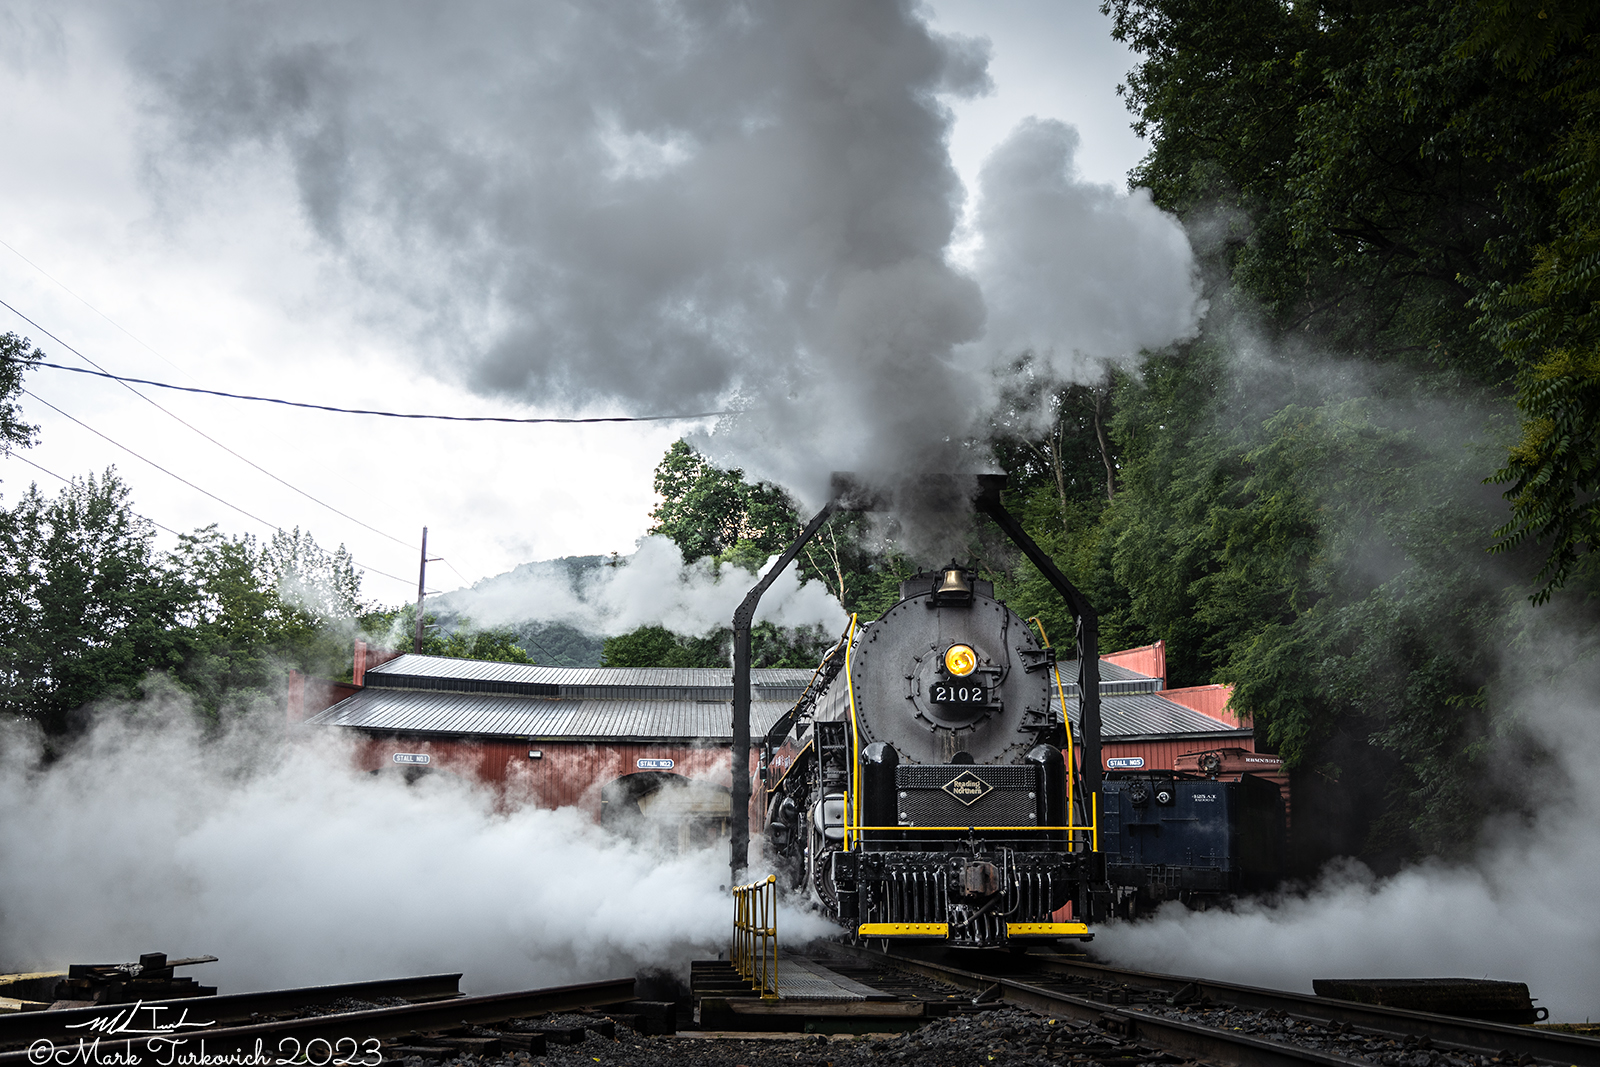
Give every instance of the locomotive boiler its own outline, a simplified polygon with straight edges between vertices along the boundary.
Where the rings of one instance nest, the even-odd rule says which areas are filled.
[[[858,938],[929,938],[964,947],[989,947],[1045,939],[1092,937],[1084,919],[1103,873],[1095,847],[1093,781],[1085,783],[1084,767],[1100,768],[1096,742],[1087,756],[1073,731],[1054,651],[972,571],[953,563],[902,582],[899,602],[876,621],[852,626],[825,659],[800,701],[766,736],[760,775],[769,842],[792,889],[803,890]]]

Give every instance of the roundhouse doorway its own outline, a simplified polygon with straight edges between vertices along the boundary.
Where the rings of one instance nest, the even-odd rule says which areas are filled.
[[[711,845],[730,834],[731,792],[730,788],[668,772],[648,771],[621,776],[601,788],[601,824],[608,829],[626,835],[650,847],[671,853],[686,852]]]

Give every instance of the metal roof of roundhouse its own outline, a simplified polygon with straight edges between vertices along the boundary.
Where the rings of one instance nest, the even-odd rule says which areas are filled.
[[[1163,686],[1161,679],[1134,671],[1118,664],[1100,659],[1100,689],[1103,696],[1126,693],[1145,693],[1158,692]],[[1059,661],[1060,678],[1067,696],[1071,698],[1077,695],[1078,660]]]
[[[308,724],[388,732],[490,737],[599,740],[699,740],[715,743],[731,742],[731,704],[726,701],[639,699],[567,699],[495,694],[371,688],[358,693],[307,720]],[[1102,703],[1102,737],[1135,739],[1248,733],[1152,693],[1107,697]],[[793,705],[788,701],[751,701],[752,734],[759,737]],[[1067,707],[1076,727],[1080,720],[1078,702],[1069,698]]]
[[[714,688],[732,686],[732,668],[619,668],[561,667],[471,660],[413,654],[405,654],[366,671],[367,685],[383,685],[384,676],[405,676],[567,687]],[[803,687],[814,673],[812,668],[756,668],[750,672],[755,685],[783,688]]]
[[[1104,696],[1101,703],[1102,738],[1153,738],[1201,734],[1238,734],[1251,732],[1213,718],[1154,693],[1129,693]],[[1068,712],[1075,726],[1081,721],[1079,700],[1070,694],[1067,698]]]
[[[699,740],[728,744],[732,738],[732,709],[728,701],[545,698],[510,695],[395,689],[365,689],[305,721],[309,724],[411,734],[577,740]],[[758,736],[793,706],[791,701],[751,701],[752,733]]]
[[[703,740],[724,744],[731,740],[732,668],[564,668],[405,654],[368,671],[365,690],[306,720],[310,724],[410,733],[541,738]],[[1159,695],[1157,679],[1102,660],[1102,737],[1110,739],[1247,733]],[[785,712],[814,673],[809,669],[769,668],[752,670],[752,733],[759,737]],[[1060,664],[1069,713],[1075,725],[1079,720],[1075,660]]]

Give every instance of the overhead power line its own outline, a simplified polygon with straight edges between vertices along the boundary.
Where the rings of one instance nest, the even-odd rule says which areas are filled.
[[[71,415],[25,388],[20,391],[110,444],[207,497],[240,514],[276,532],[284,528],[280,525],[273,523],[242,508],[201,487],[117,441],[79,419]],[[410,585],[409,581],[352,559],[353,563],[365,570]]]
[[[0,301],[2,305],[90,365],[95,371],[49,365],[55,368],[81,373],[94,373],[118,381],[130,392],[214,445],[280,484],[346,520],[399,544],[409,547],[408,542],[369,524],[320,499],[268,470],[219,441],[132,387],[128,381],[111,374],[89,357],[4,301]],[[43,366],[47,364],[29,361],[32,365]]]
[[[227,501],[177,474],[113,439],[79,419],[67,413],[26,388],[20,391],[30,397],[116,447],[200,493],[242,515],[275,531],[279,526]]]
[[[554,417],[463,416],[426,413],[407,413],[370,409],[357,409],[221,391],[115,375],[108,372],[60,365],[42,361],[29,361],[27,365],[101,377],[124,383],[132,383],[178,391],[337,413],[402,419],[481,423],[535,424],[582,424],[687,421],[733,414],[729,411],[639,416],[579,417],[568,418]],[[0,306],[4,306],[23,317],[7,304],[0,299]]]
[[[9,243],[0,238],[0,243],[35,270],[92,311],[101,318],[161,360],[191,380],[197,380],[185,370],[101,311],[86,299],[52,275]]]
[[[333,506],[275,474],[234,450],[132,387],[129,383],[137,379],[126,379],[112,374],[95,361],[7,302],[0,300],[0,304],[64,348],[93,367],[96,375],[117,381],[133,394],[209,442],[280,484],[333,513],[369,531],[409,548],[409,542],[371,525]],[[148,344],[102,312],[87,300],[72,290],[7,242],[0,238],[0,244],[79,301],[100,317],[169,365],[193,379],[190,375]],[[235,507],[183,479],[178,479],[191,487],[252,518],[267,525],[272,525]],[[89,374],[80,368],[64,367],[52,364],[44,364],[38,361],[23,361],[34,366],[48,365],[53,368]],[[66,417],[98,434],[107,441],[111,440],[85,424],[30,393]],[[409,584],[409,580],[357,563],[376,574]],[[174,477],[178,477],[114,441],[110,442]],[[51,476],[66,481],[62,477],[29,460],[24,461]],[[160,529],[177,535],[176,531],[148,519]],[[445,563],[465,581],[465,577],[446,559]]]
[[[46,468],[16,451],[10,451],[5,454],[7,458],[17,459],[54,478],[66,484],[71,484],[72,480]],[[180,532],[162,524],[142,514],[134,513],[157,528],[175,536],[183,536]],[[409,584],[409,580],[396,577],[366,566],[352,559],[354,564],[364,570],[371,571],[376,574]]]
[[[17,459],[62,482],[70,485],[72,480],[46,468],[14,451],[6,452],[8,458]],[[147,516],[138,516],[157,528],[176,536],[182,536],[178,531],[157,522]]]

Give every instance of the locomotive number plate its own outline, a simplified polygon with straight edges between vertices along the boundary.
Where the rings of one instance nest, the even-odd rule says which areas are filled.
[[[931,684],[929,691],[929,698],[932,703],[948,705],[986,705],[988,701],[987,686],[979,682],[955,682],[939,681]]]

